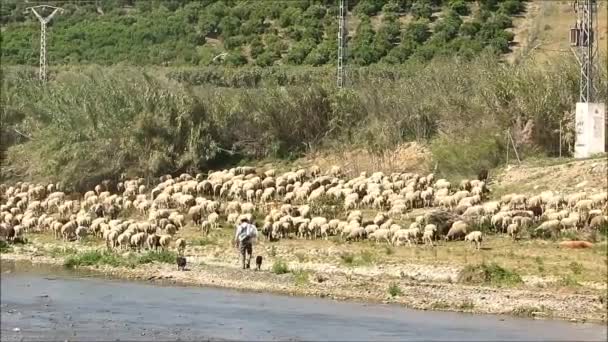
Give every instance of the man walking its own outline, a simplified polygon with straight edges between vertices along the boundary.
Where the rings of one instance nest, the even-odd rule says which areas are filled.
[[[252,254],[253,244],[257,235],[257,229],[254,224],[249,223],[248,218],[242,218],[239,224],[237,225],[235,235],[235,247],[239,248],[242,266],[243,269],[250,268],[250,263]]]

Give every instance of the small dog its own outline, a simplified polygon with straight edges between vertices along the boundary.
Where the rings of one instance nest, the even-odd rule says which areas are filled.
[[[264,258],[260,255],[256,256],[256,261],[255,259],[256,265],[256,269],[258,272],[261,268],[262,263],[263,259]]]
[[[182,256],[178,256],[176,259],[177,267],[178,265],[178,270],[184,271],[186,264],[186,258]]]

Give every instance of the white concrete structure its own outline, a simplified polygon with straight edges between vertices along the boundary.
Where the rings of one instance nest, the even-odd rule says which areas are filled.
[[[575,128],[576,132],[575,149],[574,158],[586,158],[596,154],[605,152],[605,131],[606,125],[605,104],[601,103],[579,103],[576,104],[576,121]]]

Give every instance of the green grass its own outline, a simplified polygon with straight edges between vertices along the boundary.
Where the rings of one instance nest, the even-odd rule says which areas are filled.
[[[269,256],[274,257],[276,256],[276,248],[273,244],[270,249],[268,253]]]
[[[344,264],[349,265],[353,265],[355,258],[353,254],[349,253],[342,253],[340,256],[340,258]]]
[[[402,294],[402,290],[401,289],[397,283],[392,283],[389,285],[388,292],[392,298],[393,297],[398,296]]]
[[[362,250],[359,255],[356,255],[348,252],[340,254],[340,258],[343,264],[350,266],[361,266],[370,265],[374,263],[376,259],[374,254],[368,250]]]
[[[514,286],[523,283],[523,282],[519,274],[514,271],[504,268],[495,263],[488,264],[483,263],[476,265],[468,265],[458,274],[458,282],[468,284],[480,284],[500,286]]]
[[[0,240],[0,253],[9,253],[13,251],[12,245],[11,247],[6,241],[2,240]]]
[[[305,253],[301,252],[297,252],[294,254],[298,261],[299,262],[301,263],[306,261],[308,260],[308,256]]]
[[[563,275],[556,283],[558,286],[563,287],[580,287],[581,285],[573,276],[569,275]]]
[[[584,268],[582,264],[573,261],[573,262],[570,263],[569,267],[573,274],[578,275],[580,275],[584,270]]]
[[[272,269],[272,272],[279,275],[289,273],[289,269],[288,266],[283,260],[279,259],[274,262],[271,271]]]
[[[461,310],[472,310],[474,307],[474,303],[470,301],[464,301],[457,307]]]
[[[390,255],[394,254],[394,249],[388,246],[385,246],[385,247],[384,251],[386,255]]]
[[[191,239],[188,243],[192,246],[202,246],[217,245],[218,243],[218,241],[214,238],[209,237],[205,237],[203,238],[199,238]]]
[[[138,257],[138,264],[146,264],[154,262],[172,264],[176,262],[176,258],[177,256],[175,252],[169,251],[162,251],[156,252],[152,251],[148,251]]]
[[[541,307],[531,306],[519,306],[513,309],[511,312],[512,315],[520,317],[534,317],[536,312],[541,312],[545,314],[551,314],[551,310],[546,307],[543,305],[539,306]]]
[[[436,301],[431,304],[431,309],[436,310],[444,310],[450,308],[450,306],[447,302],[443,301]]]
[[[375,259],[374,255],[371,251],[365,250],[360,253],[359,264],[360,265],[368,265],[374,263]]]
[[[67,257],[64,262],[64,266],[67,268],[72,268],[80,266],[91,266],[108,265],[114,267],[118,267],[122,266],[132,268],[142,264],[148,264],[154,262],[166,263],[171,264],[175,262],[176,258],[176,253],[168,251],[156,252],[150,251],[140,255],[131,254],[126,257],[112,252],[95,250],[80,253]]]
[[[55,258],[57,257],[61,257],[78,254],[78,250],[74,248],[70,247],[52,247],[51,249],[47,250],[48,255]]]
[[[294,280],[296,285],[299,286],[304,286],[308,284],[309,280],[310,272],[306,270],[300,269],[296,270],[292,270],[292,272],[291,272],[294,276]]]

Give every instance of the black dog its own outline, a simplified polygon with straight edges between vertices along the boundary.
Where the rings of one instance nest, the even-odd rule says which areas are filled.
[[[186,258],[181,256],[178,256],[176,259],[177,267],[178,265],[178,270],[184,270],[186,265]]]
[[[486,181],[488,178],[488,171],[487,169],[483,169],[478,172],[478,180],[482,181]]]
[[[257,255],[259,256],[256,256],[256,267],[258,271],[261,269],[262,261],[263,261],[263,257],[261,255]]]

